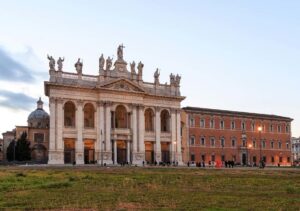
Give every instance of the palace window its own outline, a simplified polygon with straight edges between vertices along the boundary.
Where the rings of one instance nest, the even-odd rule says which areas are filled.
[[[221,157],[221,161],[224,162],[225,160],[225,155],[222,155]]]
[[[289,142],[287,140],[286,145],[286,149],[289,149]]]
[[[266,141],[264,141],[266,140],[262,141],[262,148],[266,148]]]
[[[251,127],[252,131],[255,131],[255,123],[251,123]]]
[[[281,133],[281,127],[282,126],[278,125],[278,133]]]
[[[225,147],[225,139],[223,138],[221,138],[221,147]]]
[[[204,119],[200,119],[200,127],[203,128],[205,127],[205,120]]]
[[[195,161],[195,155],[193,154],[191,154],[191,161]]]
[[[275,148],[274,147],[274,141],[272,141],[270,142],[271,146],[271,149]]]
[[[287,157],[287,161],[289,164],[290,160],[290,157]]]
[[[204,163],[205,159],[205,155],[203,154],[202,156],[201,154],[201,158]]]
[[[224,120],[221,120],[220,123],[220,129],[224,129]]]
[[[201,144],[203,146],[205,146],[205,138],[203,137],[200,138]]]
[[[195,125],[195,123],[194,118],[190,118],[190,127],[194,127]]]
[[[215,147],[215,138],[211,138],[211,147]]]
[[[233,120],[231,123],[231,128],[232,130],[235,129],[235,122]]]
[[[271,123],[270,128],[270,132],[273,132],[273,125]]]
[[[272,155],[271,160],[271,162],[274,163],[275,161],[274,157]]]
[[[242,146],[245,147],[247,146],[247,143],[245,139],[243,139],[242,142]]]
[[[286,133],[289,133],[289,125],[286,125]]]
[[[196,137],[192,136],[190,138],[190,145],[195,145],[195,138]]]
[[[234,139],[232,139],[231,144],[232,147],[235,147],[236,145],[236,140]]]
[[[282,148],[282,144],[280,140],[278,143],[278,148],[281,149]]]
[[[210,128],[214,128],[214,120],[212,118],[210,121]]]
[[[246,128],[245,122],[242,122],[242,130],[245,130]]]
[[[257,141],[253,140],[253,148],[256,148],[256,142]]]

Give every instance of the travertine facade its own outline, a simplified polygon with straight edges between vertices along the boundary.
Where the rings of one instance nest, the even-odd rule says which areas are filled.
[[[143,82],[143,64],[139,62],[136,70],[134,61],[130,65],[130,72],[127,68],[127,63],[123,58],[123,45],[119,45],[117,52],[117,58],[112,69],[112,59],[108,57],[105,62],[103,55],[99,58],[99,75],[94,76],[82,74],[83,65],[79,58],[75,65],[76,73],[63,72],[63,59],[59,58],[58,63],[58,70],[55,69],[55,62],[53,58],[48,56],[50,69],[50,80],[45,82],[45,93],[49,98],[50,115],[49,164],[60,164],[77,162],[75,164],[92,163],[114,164],[127,162],[140,165],[144,162],[168,162],[177,161],[180,165],[182,161],[180,127],[180,103],[185,98],[180,95],[180,76],[170,75],[170,84],[161,84],[159,80],[159,73],[158,68],[154,75],[154,83]]]

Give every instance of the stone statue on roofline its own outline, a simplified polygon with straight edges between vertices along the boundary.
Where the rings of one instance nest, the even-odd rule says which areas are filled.
[[[118,60],[123,60],[123,48],[124,48],[126,47],[122,44],[118,46],[117,52]]]
[[[176,77],[176,83],[179,87],[181,79],[181,78],[182,77],[177,74]]]
[[[131,72],[132,74],[136,74],[135,67],[136,63],[135,65],[135,61],[131,62],[133,63],[130,63]]]
[[[170,85],[174,85],[175,83],[175,74],[174,76],[172,72],[170,75]]]
[[[105,62],[105,60],[103,54],[101,54],[101,57],[99,59],[99,70],[103,70]]]
[[[83,64],[84,63],[80,62],[80,58],[78,58],[78,59],[74,66],[75,66],[77,73],[78,74],[82,74],[82,70]]]
[[[55,61],[53,57],[48,55],[47,56],[47,57],[49,61],[49,66],[50,70],[54,70],[55,72]]]
[[[106,70],[110,70],[110,69],[112,65],[112,61],[113,59],[108,56],[107,60],[106,61]]]
[[[154,74],[155,84],[159,84],[159,79],[160,73],[158,68],[157,68]]]
[[[137,68],[138,70],[138,75],[142,75],[143,74],[143,70],[144,64],[140,61],[138,64]]]
[[[57,62],[58,67],[58,71],[62,71],[63,66],[64,58],[59,57],[58,61]]]

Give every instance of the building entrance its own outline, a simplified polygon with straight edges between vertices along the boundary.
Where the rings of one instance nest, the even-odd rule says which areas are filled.
[[[126,141],[120,140],[118,140],[117,143],[117,163],[122,164],[126,163],[127,161],[127,152]]]
[[[150,141],[146,142],[145,143],[145,159],[148,164],[153,164],[154,162],[154,146],[153,142],[148,142]]]
[[[247,158],[246,153],[242,153],[242,165],[247,165]]]
[[[165,163],[170,163],[170,143],[166,142],[162,142],[161,145],[161,149],[162,159],[161,161]],[[174,156],[173,160],[174,158],[174,162],[176,158]]]
[[[64,142],[64,163],[67,164],[73,164],[75,161],[75,140],[73,139],[65,139]]]
[[[95,153],[94,142],[95,144],[94,140],[85,140],[84,143],[84,163],[86,164],[90,164],[95,163]]]

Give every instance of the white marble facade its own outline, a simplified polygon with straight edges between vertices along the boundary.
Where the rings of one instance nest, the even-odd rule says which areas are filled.
[[[61,58],[57,61],[58,69],[56,71],[54,58],[49,56],[50,80],[45,82],[45,94],[49,97],[50,119],[49,164],[58,164],[71,163],[82,164],[86,163],[113,164],[126,162],[142,166],[143,161],[147,163],[160,162],[175,162],[182,163],[181,137],[180,130],[181,125],[180,116],[180,105],[184,97],[180,95],[180,76],[170,75],[170,83],[163,84],[159,83],[159,70],[155,71],[153,83],[143,82],[143,64],[139,62],[135,71],[135,62],[130,63],[130,71],[127,70],[127,64],[123,57],[123,46],[119,45],[117,53],[118,57],[112,68],[112,59],[104,59],[102,54],[99,60],[99,75],[91,76],[82,73],[83,65],[79,58],[75,66],[77,73],[64,72]]]

